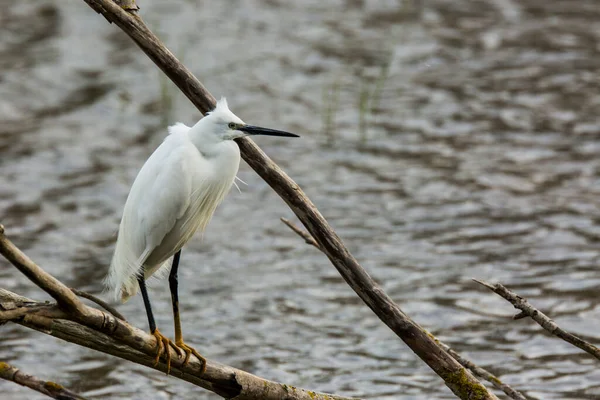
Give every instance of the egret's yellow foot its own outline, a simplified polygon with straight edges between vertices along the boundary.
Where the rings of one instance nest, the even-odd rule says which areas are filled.
[[[157,350],[154,365],[155,366],[159,363],[160,357],[164,354],[167,367],[167,376],[170,372],[171,362],[171,357],[169,349],[169,346],[173,348],[177,352],[180,358],[183,354],[184,350],[178,347],[175,343],[165,336],[161,334],[159,330],[155,329],[151,334],[157,339]]]
[[[182,365],[184,366],[188,364],[191,354],[193,354],[202,362],[202,366],[201,373],[204,373],[206,369],[206,359],[202,356],[193,348],[184,343],[183,340],[180,340],[175,343],[180,349],[184,351],[186,355]]]

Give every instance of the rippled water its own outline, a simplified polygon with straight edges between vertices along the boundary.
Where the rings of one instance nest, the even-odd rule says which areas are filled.
[[[600,342],[599,286],[600,188],[600,7],[596,0],[549,0],[307,1],[252,0],[237,2],[180,1],[164,2],[144,0],[141,15],[216,96],[227,95],[231,108],[246,121],[300,133],[302,140],[258,139],[261,146],[305,189],[357,257],[407,313],[439,337],[533,399],[600,399],[600,372],[594,359],[544,333],[531,320],[510,321],[511,305],[471,283],[471,277],[506,283],[569,329],[595,343]],[[0,8],[0,209],[8,234],[27,254],[67,284],[98,293],[109,262],[122,207],[135,174],[175,120],[192,124],[201,116],[130,40],[81,1],[4,0]],[[439,379],[357,299],[325,257],[291,233],[278,219],[292,215],[279,198],[244,164],[239,175],[249,185],[232,192],[213,220],[203,240],[195,239],[183,251],[181,301],[185,339],[211,358],[268,378],[317,390],[378,399],[453,399]],[[93,398],[213,399],[217,396],[161,374],[10,325],[1,328],[0,357],[35,375],[60,382]],[[173,335],[168,285],[163,281],[150,291],[160,330]],[[0,265],[1,286],[31,297],[44,298],[43,294],[4,261]],[[135,325],[147,326],[140,297],[119,308]],[[13,384],[0,381],[0,390],[11,398],[43,398]]]

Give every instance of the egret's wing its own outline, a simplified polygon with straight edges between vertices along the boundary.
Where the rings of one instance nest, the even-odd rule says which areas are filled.
[[[180,131],[171,133],[146,162],[136,177],[125,205],[114,255],[107,283],[115,291],[116,297],[123,289],[123,294],[133,295],[137,290],[136,278],[149,257],[171,231],[179,218],[183,216],[189,205],[192,187],[189,171],[199,155],[196,149],[183,134],[182,126],[176,126]],[[152,257],[156,264],[156,268],[173,254],[163,254]],[[152,268],[154,264],[146,266]]]
[[[160,245],[168,238],[169,243],[173,238],[185,234],[181,232],[173,232],[178,220],[184,217],[190,208],[193,177],[199,171],[194,171],[199,157],[198,150],[189,142],[189,146],[181,145],[171,150],[165,155],[161,167],[144,177],[146,181],[142,186],[150,188],[137,203],[141,206],[134,207],[138,222],[139,230],[144,236],[145,247],[144,251],[140,256],[140,261],[150,268],[158,266],[175,253],[179,248],[166,248]]]

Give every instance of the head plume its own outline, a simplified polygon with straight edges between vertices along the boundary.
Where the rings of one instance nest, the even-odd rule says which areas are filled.
[[[215,108],[211,111],[206,114],[214,120],[223,123],[233,122],[238,123],[243,123],[243,121],[229,110],[227,101],[225,97],[221,97],[221,99],[217,101]]]
[[[227,101],[225,97],[221,97],[216,103],[216,106],[214,110],[212,111],[216,111],[221,109],[229,111],[228,105]]]

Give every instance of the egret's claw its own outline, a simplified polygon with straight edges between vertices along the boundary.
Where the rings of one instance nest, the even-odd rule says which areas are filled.
[[[161,355],[165,354],[165,358],[167,367],[167,375],[169,375],[171,366],[171,355],[169,350],[169,346],[173,348],[177,352],[180,357],[182,356],[182,350],[172,341],[168,338],[161,334],[159,330],[156,328],[152,334],[157,340],[157,350],[154,365],[155,366],[157,365],[160,359]]]
[[[186,355],[182,365],[184,366],[188,364],[191,354],[193,354],[200,360],[202,364],[201,373],[204,373],[206,369],[206,359],[197,352],[194,348],[189,346],[182,341],[184,340],[176,341],[176,345],[184,351]]]
[[[178,346],[175,342],[171,341],[170,340],[170,345],[176,352],[178,356],[178,358],[181,358],[186,354],[184,350]]]

